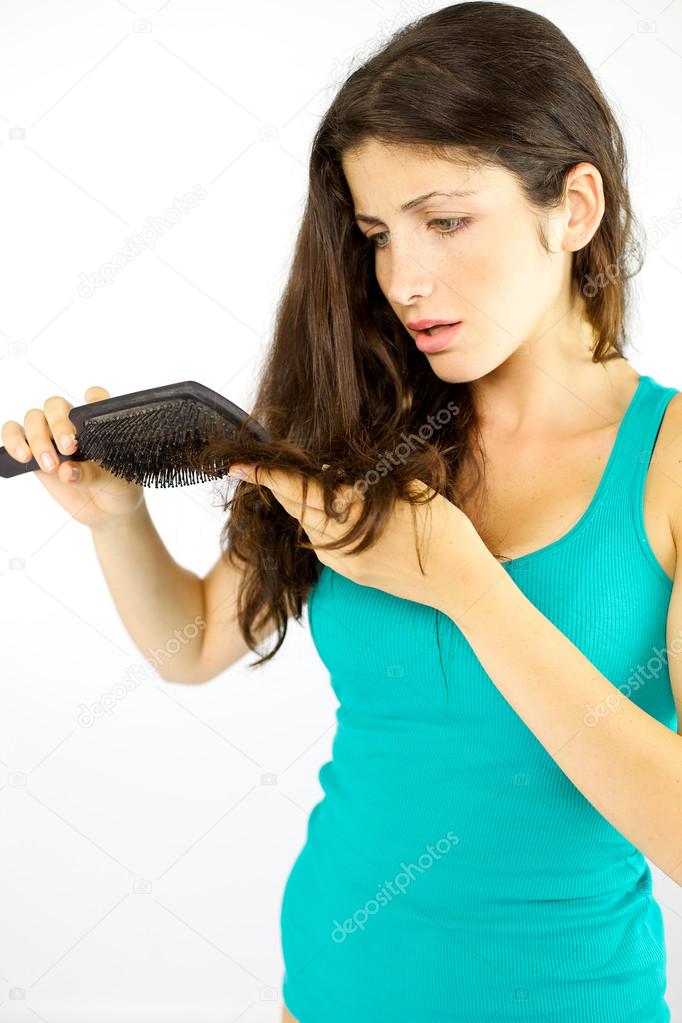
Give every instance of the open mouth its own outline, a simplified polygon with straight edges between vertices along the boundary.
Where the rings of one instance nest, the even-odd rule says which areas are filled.
[[[443,324],[429,328],[423,331],[419,333],[425,333],[432,336],[438,333],[455,325],[454,323],[449,323],[447,324]],[[459,320],[454,322],[460,322]]]

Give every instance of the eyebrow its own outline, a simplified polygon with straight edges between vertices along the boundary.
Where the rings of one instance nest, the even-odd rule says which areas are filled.
[[[477,190],[471,189],[469,190],[458,190],[446,192],[439,192],[435,191],[417,197],[403,204],[400,208],[401,211],[409,211],[414,209],[430,198],[438,196],[443,197],[468,197],[478,194]],[[383,222],[378,217],[360,213],[355,215],[355,220],[364,222],[370,224],[378,224]]]

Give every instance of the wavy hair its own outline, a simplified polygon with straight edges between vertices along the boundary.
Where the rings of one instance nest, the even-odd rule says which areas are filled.
[[[499,166],[514,174],[531,209],[538,215],[562,203],[566,173],[577,163],[587,161],[601,171],[606,211],[591,241],[572,255],[572,298],[581,300],[594,337],[593,363],[623,356],[630,278],[641,269],[642,258],[630,202],[623,137],[605,96],[577,49],[551,20],[524,8],[496,2],[469,2],[451,5],[406,24],[344,81],[315,133],[310,156],[308,194],[286,285],[277,307],[273,340],[262,369],[251,414],[271,433],[272,444],[257,443],[246,435],[212,440],[199,457],[227,464],[241,460],[301,473],[305,496],[310,478],[321,484],[328,518],[344,522],[333,488],[340,482],[362,488],[363,510],[356,524],[327,549],[348,545],[353,552],[370,547],[381,534],[396,500],[422,501],[407,485],[416,477],[458,506],[484,481],[476,454],[485,462],[477,415],[468,383],[445,383],[435,375],[377,286],[372,246],[355,225],[352,199],[340,162],[345,151],[368,140],[417,148],[421,153],[478,166]],[[248,667],[261,666],[281,648],[290,615],[300,622],[303,605],[322,567],[299,521],[291,517],[264,486],[244,481],[227,488],[223,509],[230,512],[220,537],[222,554],[244,569],[237,602],[238,626],[249,648],[258,653],[253,629],[269,622],[278,632],[276,647]],[[474,471],[472,486],[463,494],[457,479],[466,460]],[[538,237],[545,250],[548,245],[538,217]]]

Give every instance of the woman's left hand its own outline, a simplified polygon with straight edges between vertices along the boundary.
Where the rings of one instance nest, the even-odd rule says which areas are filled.
[[[317,549],[316,545],[336,540],[345,535],[360,517],[363,498],[352,486],[338,486],[335,490],[337,506],[346,509],[342,524],[324,514],[322,487],[313,480],[308,480],[308,496],[305,508],[303,502],[303,477],[294,471],[267,470],[262,467],[240,463],[230,467],[229,476],[236,476],[238,468],[244,471],[243,479],[266,486],[286,511],[300,522],[320,562],[358,584],[377,588],[395,596],[431,606],[453,616],[453,610],[464,609],[472,603],[482,569],[485,576],[486,557],[497,563],[485,546],[470,519],[462,511],[440,494],[424,504],[412,505],[402,498],[396,501],[391,518],[376,542],[361,553],[349,553],[342,547],[332,551]],[[433,492],[422,480],[415,479],[410,485],[412,493]],[[418,561],[417,539],[420,547],[423,574]],[[481,593],[485,587],[478,585]]]

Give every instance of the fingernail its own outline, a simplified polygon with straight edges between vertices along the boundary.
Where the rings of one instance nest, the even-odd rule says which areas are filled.
[[[79,467],[74,465],[71,469],[70,480],[77,480],[80,476],[80,471]]]
[[[29,451],[27,447],[23,445],[19,445],[16,450],[18,457],[22,459],[26,459],[29,455]]]
[[[242,467],[238,466],[234,466],[229,469],[228,475],[236,478],[245,479],[247,475],[245,471]]]
[[[42,461],[43,467],[47,470],[51,470],[54,466],[55,463],[53,457],[47,453],[42,454]]]
[[[68,448],[74,439],[73,435],[62,435],[60,439],[60,443],[63,448]]]

